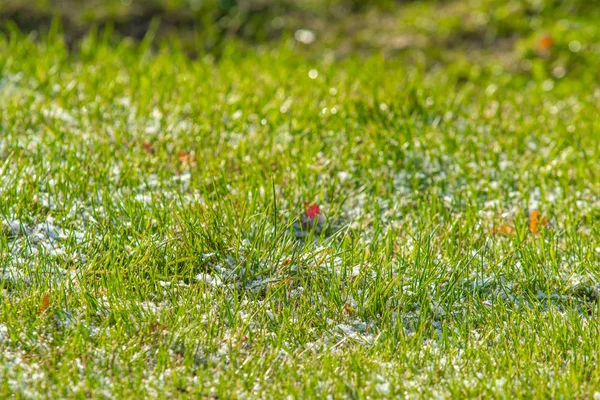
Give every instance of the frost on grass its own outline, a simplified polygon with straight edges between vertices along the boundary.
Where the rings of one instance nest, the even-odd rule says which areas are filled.
[[[10,256],[5,262],[1,275],[3,280],[16,284],[21,282],[29,283],[31,274],[35,272],[42,273],[42,276],[50,282],[58,283],[66,278],[73,279],[78,272],[71,270],[67,270],[58,266],[68,262],[85,262],[85,255],[73,250],[73,246],[81,245],[85,240],[85,234],[83,230],[75,230],[64,229],[58,226],[52,217],[48,217],[45,221],[35,224],[25,224],[16,218],[3,222],[4,229],[9,233],[8,240],[8,249]]]

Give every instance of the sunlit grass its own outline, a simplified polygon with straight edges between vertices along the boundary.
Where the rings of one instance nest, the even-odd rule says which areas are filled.
[[[193,60],[174,46],[158,46],[91,34],[74,51],[67,50],[57,30],[38,41],[14,31],[0,40],[0,194],[1,233],[0,393],[29,397],[130,397],[299,398],[496,397],[594,397],[598,384],[598,267],[600,244],[597,224],[600,190],[597,177],[600,92],[596,82],[597,55],[584,37],[569,37],[564,56],[573,40],[582,40],[581,65],[559,78],[551,74],[567,56],[552,58],[515,48],[513,53],[526,67],[513,69],[489,53],[476,65],[459,58],[440,64],[424,60],[417,50],[391,60],[377,55],[333,60],[326,51],[308,56],[288,41],[254,50],[231,42],[218,60],[206,55]],[[322,233],[297,231],[306,202],[319,204],[327,218]],[[533,229],[528,215],[536,209],[542,222]]]

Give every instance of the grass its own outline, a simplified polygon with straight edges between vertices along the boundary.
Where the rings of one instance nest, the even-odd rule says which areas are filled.
[[[525,2],[506,2],[481,44],[465,39],[479,30],[456,22],[478,13],[456,4],[406,4],[404,24],[394,27],[422,39],[401,50],[373,45],[369,55],[352,50],[339,53],[332,46],[349,27],[335,25],[313,45],[298,44],[287,34],[257,47],[242,38],[225,40],[217,57],[201,50],[191,59],[183,41],[147,36],[139,42],[94,29],[71,49],[57,24],[37,38],[7,24],[0,40],[0,271],[0,395],[27,398],[51,397],[314,398],[597,398],[600,394],[598,303],[600,249],[598,108],[600,104],[598,27],[577,1],[532,13]],[[298,224],[305,202],[319,204],[328,218],[323,234],[298,238]],[[417,21],[433,20],[440,7],[446,10],[436,31],[419,30]],[[341,45],[362,48],[361,37],[377,37],[361,29]],[[540,35],[552,35],[550,49],[538,49]],[[540,212],[537,224],[529,214]]]

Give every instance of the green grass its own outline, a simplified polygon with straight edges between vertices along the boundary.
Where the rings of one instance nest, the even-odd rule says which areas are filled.
[[[404,50],[377,47],[369,56],[357,50],[373,32],[359,29],[347,42],[340,39],[348,25],[331,26],[331,36],[306,47],[289,37],[252,47],[243,39],[225,40],[218,57],[200,50],[191,59],[181,41],[147,37],[141,42],[93,31],[69,50],[58,27],[37,38],[6,26],[0,49],[0,396],[35,397],[329,398],[597,398],[599,386],[600,183],[597,170],[600,160],[599,30],[591,13],[582,12],[578,1],[535,13],[516,1],[499,6],[491,25],[462,25],[463,18],[477,14],[456,4],[406,4],[403,23],[391,28],[421,38]],[[307,201],[320,204],[328,218],[325,232],[298,239],[296,225]],[[548,55],[535,51],[536,40],[547,31],[555,40]],[[536,209],[549,220],[534,232],[529,229],[528,213]],[[432,21],[441,6],[444,23],[431,31],[417,15]],[[467,41],[479,32],[489,32],[489,42]]]

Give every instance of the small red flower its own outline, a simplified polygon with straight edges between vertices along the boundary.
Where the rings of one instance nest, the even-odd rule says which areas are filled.
[[[306,231],[314,229],[316,234],[320,234],[325,224],[326,219],[324,214],[322,213],[319,205],[309,203],[305,203],[305,213],[301,216],[300,220],[302,229]]]
[[[306,203],[305,206],[306,214],[309,218],[314,219],[317,215],[321,214],[320,206],[316,204],[312,204]]]

